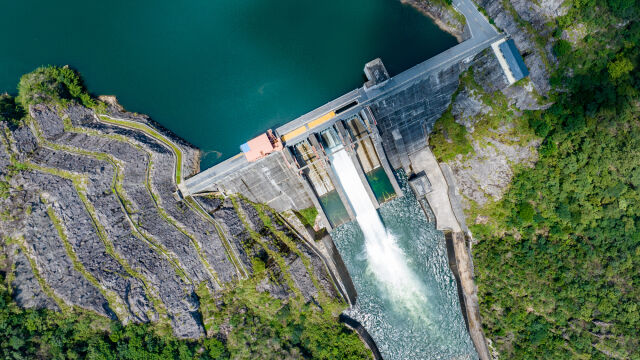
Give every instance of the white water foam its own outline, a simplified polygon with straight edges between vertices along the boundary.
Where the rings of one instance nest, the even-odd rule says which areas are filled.
[[[332,155],[332,166],[353,208],[358,223],[365,237],[365,248],[370,270],[376,277],[382,289],[388,296],[394,306],[400,307],[415,317],[427,321],[428,306],[426,288],[409,267],[404,254],[393,235],[386,230],[359,176],[354,164],[346,150],[342,149]]]

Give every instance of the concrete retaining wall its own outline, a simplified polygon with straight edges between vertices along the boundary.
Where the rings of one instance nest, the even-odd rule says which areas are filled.
[[[355,287],[353,283],[350,275],[331,237],[326,235],[322,240],[322,241],[329,255],[335,266],[337,273],[337,275],[344,288],[345,295],[350,306],[355,305],[357,298],[357,293]]]
[[[378,348],[373,339],[364,327],[356,320],[344,314],[339,315],[339,320],[344,323],[351,328],[355,330],[370,350],[371,350],[375,360],[383,360],[382,356]]]

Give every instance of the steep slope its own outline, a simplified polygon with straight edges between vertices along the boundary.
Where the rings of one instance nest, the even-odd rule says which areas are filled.
[[[177,338],[217,337],[227,345],[232,356],[235,351],[262,354],[271,346],[274,358],[298,354],[313,355],[325,348],[348,355],[367,356],[364,346],[355,334],[336,321],[343,303],[322,260],[288,229],[271,209],[237,198],[220,199],[222,207],[208,214],[194,199],[180,200],[175,194],[177,181],[192,174],[198,167],[198,150],[174,136],[145,117],[124,112],[111,98],[109,104],[88,97],[75,73],[66,68],[42,68],[22,78],[17,105],[10,96],[3,96],[2,102],[24,108],[21,114],[1,123],[0,170],[4,178],[2,185],[0,231],[3,241],[5,277],[11,294],[19,305],[29,308],[45,308],[66,313],[93,313],[124,323],[154,323],[157,331],[166,334],[170,328]],[[275,333],[256,333],[267,319],[261,306],[254,308],[256,301],[270,308],[271,315],[293,307],[297,312],[281,315],[283,330],[296,326],[310,330],[303,337],[326,333],[316,344],[293,342],[290,337]],[[258,323],[241,325],[232,320],[242,308],[254,311]],[[248,334],[264,344],[247,349],[233,344],[240,334]],[[353,343],[350,349],[338,349],[338,339]],[[309,324],[299,324],[307,316]],[[228,296],[236,299],[226,303]]]
[[[464,76],[449,112],[439,120],[430,141],[436,154],[451,168],[463,199],[467,221],[474,236],[473,255],[484,331],[492,342],[495,357],[514,359],[639,359],[637,330],[640,326],[637,308],[640,294],[634,284],[639,281],[640,267],[638,224],[638,175],[640,88],[638,65],[640,61],[640,9],[634,1],[484,1],[480,3],[493,23],[514,39],[531,73],[530,79],[500,90],[501,79],[476,66]]]

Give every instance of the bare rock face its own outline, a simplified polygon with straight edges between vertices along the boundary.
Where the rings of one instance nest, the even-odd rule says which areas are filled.
[[[459,158],[449,163],[455,176],[457,184],[462,195],[466,198],[475,202],[482,207],[488,200],[499,201],[513,178],[512,166],[517,163],[531,166],[537,159],[537,153],[535,149],[539,144],[533,141],[525,146],[503,144],[490,138],[485,138],[486,144],[481,144],[476,140],[472,144],[476,154],[467,159]],[[470,206],[466,202],[465,207]]]
[[[429,17],[443,30],[454,36],[460,42],[467,40],[470,36],[469,30],[465,23],[461,21],[461,17],[457,16],[453,9],[436,2],[424,0],[401,0],[401,1],[414,7]]]
[[[567,9],[562,6],[562,0],[549,0],[542,4],[538,5],[526,0],[514,0],[505,4],[501,1],[479,0],[478,4],[486,10],[490,18],[495,22],[496,26],[504,31],[513,38],[530,72],[529,76],[536,90],[542,95],[547,94],[550,89],[549,80],[550,69],[547,69],[546,62],[555,63],[555,59],[549,48],[540,48],[535,41],[535,35],[547,35],[551,28],[544,25],[556,17],[566,13]],[[511,11],[513,9],[521,19],[529,22],[536,33],[532,34],[526,29],[521,27]]]
[[[470,90],[464,87],[463,90],[458,93],[455,101],[452,106],[452,113],[456,122],[466,127],[468,132],[473,133],[474,129],[473,125],[481,118],[477,115],[486,114],[491,110],[490,107],[483,103],[481,99],[477,95],[474,90]]]
[[[0,238],[9,240],[0,247],[13,271],[9,274],[13,296],[20,306],[64,311],[70,304],[125,323],[159,321],[171,325],[176,336],[183,338],[196,338],[205,334],[197,289],[204,285],[214,297],[242,277],[252,276],[255,259],[264,262],[268,272],[258,288],[284,301],[300,294],[310,302],[320,291],[335,297],[334,287],[319,258],[310,250],[300,251],[293,233],[283,234],[266,225],[256,207],[238,198],[239,208],[229,199],[208,199],[195,206],[198,200],[180,201],[174,194],[180,167],[182,179],[198,170],[199,150],[160,127],[145,116],[125,112],[114,99],[108,99],[108,117],[77,104],[67,105],[37,104],[29,109],[32,122],[12,129],[0,123],[0,173],[10,188],[7,198],[0,197],[0,206],[7,211],[0,221]],[[283,230],[271,213],[276,228]],[[182,163],[177,162],[177,152],[181,153]]]
[[[13,258],[13,263],[15,267],[14,274],[14,278],[11,284],[13,296],[18,305],[27,308],[46,308],[52,310],[59,310],[59,308],[53,299],[46,294],[41,287],[33,272],[29,261],[22,250],[16,249]]]
[[[473,72],[474,79],[482,88],[484,92],[491,93],[505,89],[509,84],[507,78],[498,61],[492,49],[486,49],[476,57],[473,66],[474,71]]]
[[[539,1],[519,0],[511,0],[510,2],[515,10],[521,18],[531,24],[538,31],[549,31],[549,29],[544,26],[547,22],[556,18],[556,17],[565,15],[569,11],[569,6],[565,4],[565,0],[543,0]]]
[[[36,150],[38,146],[36,138],[28,127],[20,127],[13,132],[13,136],[15,140],[15,144],[19,152],[24,154],[28,154]]]
[[[452,105],[452,113],[455,122],[465,126],[467,133],[466,137],[471,143],[473,152],[465,156],[459,155],[453,160],[448,162],[463,198],[463,206],[469,209],[471,201],[482,207],[489,201],[499,201],[514,177],[514,165],[532,166],[537,159],[537,151],[540,141],[529,134],[520,134],[515,129],[514,120],[521,116],[521,109],[539,109],[549,105],[540,105],[531,83],[517,84],[509,86],[493,52],[489,50],[478,55],[471,68],[473,76],[470,82],[462,82]],[[500,125],[488,126],[489,120]],[[479,136],[476,130],[480,126],[483,130]],[[490,106],[491,101],[494,105]]]

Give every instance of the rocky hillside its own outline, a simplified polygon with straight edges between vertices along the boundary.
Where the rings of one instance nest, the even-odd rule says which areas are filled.
[[[228,341],[240,331],[252,331],[233,322],[231,318],[236,312],[248,311],[254,298],[273,304],[272,311],[287,305],[312,313],[330,312],[322,321],[339,328],[336,317],[343,303],[322,258],[271,209],[239,198],[208,198],[179,200],[175,194],[177,181],[192,174],[198,167],[198,150],[170,134],[144,116],[125,112],[110,98],[111,104],[86,99],[62,98],[38,92],[43,86],[64,95],[57,87],[72,89],[65,81],[53,87],[41,69],[24,77],[18,102],[26,103],[23,118],[1,122],[0,171],[3,176],[2,186],[0,230],[3,256],[2,268],[12,296],[20,306],[67,312],[91,312],[125,323],[155,323],[157,328],[172,329],[174,335],[181,338],[199,338],[206,334]],[[32,82],[40,83],[24,89]]]
[[[401,0],[401,2],[411,5],[434,21],[438,27],[456,37],[456,38],[460,43],[470,37],[468,27],[465,26],[467,20],[460,13],[455,10],[449,1],[445,0]]]
[[[430,142],[437,157],[451,168],[460,191],[464,207],[473,218],[468,220],[472,223],[485,221],[484,217],[471,210],[483,207],[500,200],[518,169],[533,166],[538,157],[537,149],[541,141],[535,135],[523,115],[524,111],[546,109],[552,104],[547,96],[550,90],[549,78],[557,62],[553,49],[553,42],[549,41],[553,22],[556,17],[566,14],[568,7],[558,0],[535,3],[515,0],[511,1],[478,1],[479,5],[492,24],[514,40],[530,72],[528,77],[510,87],[492,51],[488,49],[476,57],[474,64],[461,78],[459,88],[454,95],[450,109],[436,124]]]

